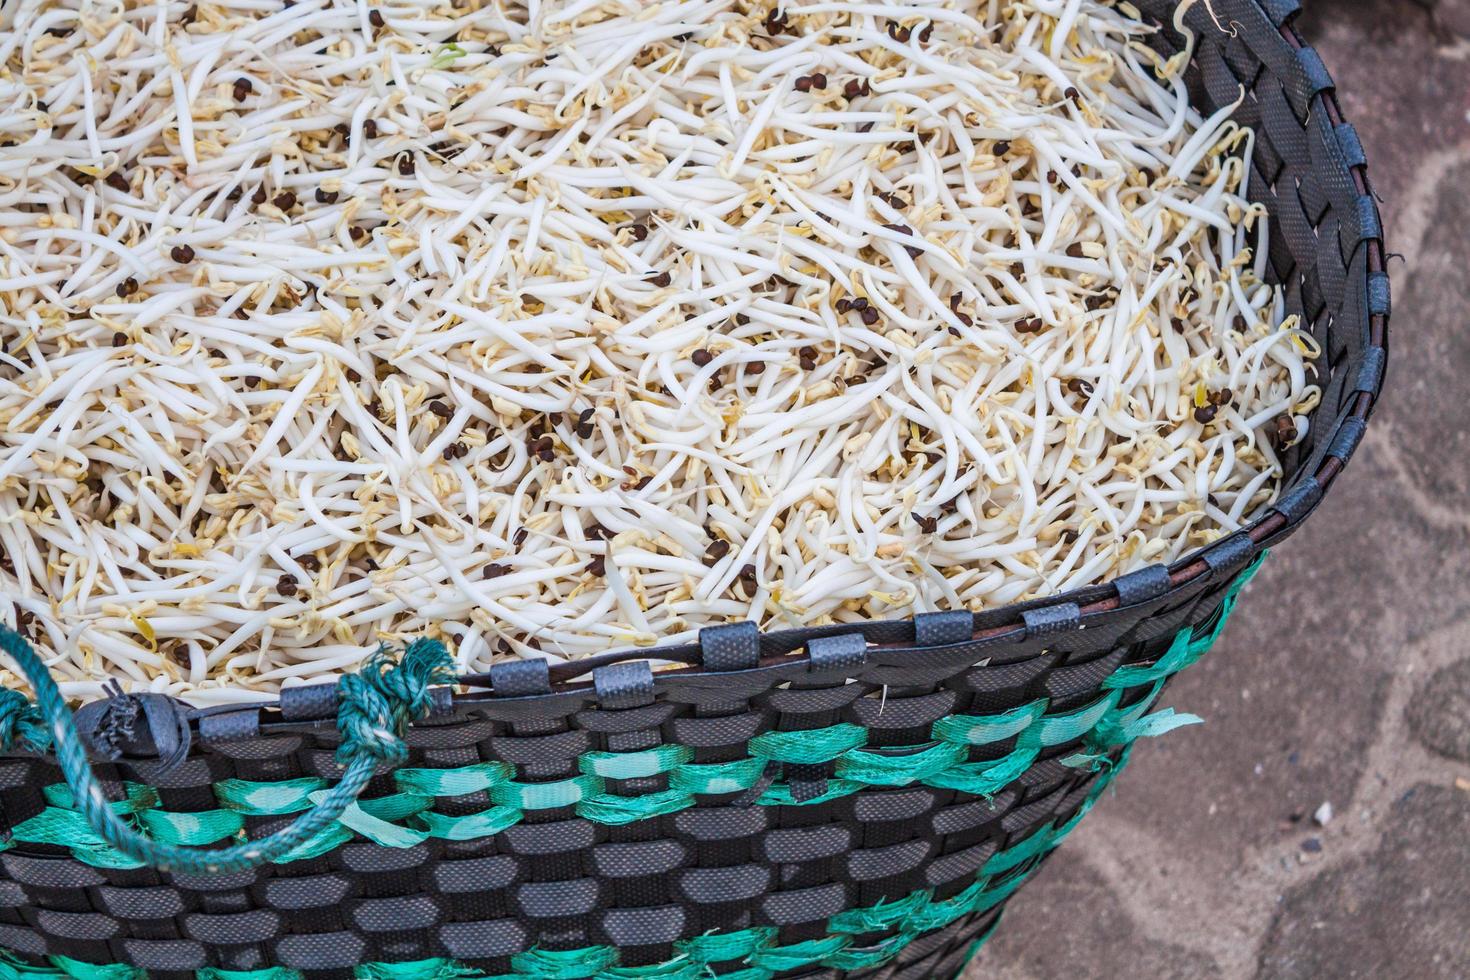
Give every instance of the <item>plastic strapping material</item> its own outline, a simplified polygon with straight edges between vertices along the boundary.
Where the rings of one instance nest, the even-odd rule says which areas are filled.
[[[1115,580],[1114,584],[1117,589],[1120,605],[1127,606],[1150,600],[1167,592],[1172,586],[1170,575],[1166,565],[1154,564],[1124,575]]]
[[[284,688],[279,692],[279,709],[284,721],[316,720],[335,716],[338,706],[338,686],[334,683],[326,683]]]
[[[1366,431],[1367,421],[1359,417],[1350,417],[1343,422],[1334,437],[1328,450],[1328,455],[1339,458],[1345,462],[1351,457],[1360,443]]]
[[[1335,134],[1343,155],[1346,166],[1351,167],[1366,166],[1366,159],[1362,145],[1354,127],[1347,123],[1340,123],[1334,129]]]
[[[651,667],[647,661],[634,661],[597,668],[593,673],[594,685],[600,705],[610,709],[621,709],[638,707],[652,703],[654,699],[654,681]]]
[[[1204,552],[1201,556],[1213,575],[1218,575],[1222,572],[1233,572],[1246,564],[1256,552],[1256,546],[1245,533],[1237,533],[1217,542]]]
[[[428,704],[424,718],[429,719],[446,717],[453,714],[455,709],[454,694],[451,686],[445,685],[431,688],[428,693]]]
[[[1080,607],[1075,603],[1068,602],[1024,611],[1022,616],[1028,636],[1048,636],[1072,631],[1078,627],[1081,618]]]
[[[255,739],[259,734],[259,725],[260,717],[258,709],[253,706],[234,711],[201,715],[198,720],[198,733],[201,742],[218,744]]]
[[[785,763],[784,768],[784,775],[790,788],[792,799],[799,803],[805,803],[816,799],[827,793],[830,764],[807,764]]]
[[[974,615],[964,609],[954,611],[925,613],[914,616],[915,646],[924,647],[941,646],[967,641],[972,637],[974,630]]]
[[[489,668],[493,697],[501,698],[533,696],[550,692],[551,688],[548,660],[539,658],[495,663]]]
[[[1364,352],[1363,359],[1354,383],[1353,393],[1369,392],[1374,393],[1380,390],[1383,381],[1387,360],[1387,352],[1381,347],[1372,347]]]
[[[84,705],[75,712],[75,723],[83,741],[94,756],[113,761],[127,757],[133,765],[145,767],[148,780],[161,778],[185,761],[193,738],[186,706],[167,695],[154,693],[123,693],[113,686],[109,698]]]
[[[1261,5],[1265,10],[1273,25],[1279,26],[1300,12],[1300,6],[1297,0],[1260,0]]]
[[[1370,239],[1381,240],[1383,236],[1379,214],[1376,204],[1369,195],[1361,195],[1356,199],[1355,206],[1356,211],[1354,225],[1358,230],[1358,243]],[[1370,277],[1370,291],[1372,281]]]
[[[1309,46],[1292,51],[1288,46],[1287,50],[1294,58],[1296,69],[1283,77],[1283,90],[1299,127],[1305,127],[1310,116],[1312,102],[1321,92],[1335,87],[1319,55]],[[1279,126],[1273,128],[1281,131],[1284,127]]]
[[[1319,481],[1314,477],[1308,477],[1282,495],[1271,508],[1286,517],[1289,523],[1295,524],[1301,520],[1320,502],[1323,492]]]
[[[857,633],[811,639],[806,645],[810,660],[810,667],[813,672],[832,670],[850,671],[862,666],[866,660],[867,643],[863,635]]]
[[[1322,59],[1315,49],[1311,47],[1303,47],[1297,51],[1297,57],[1308,85],[1308,92],[1313,96],[1325,91],[1336,87]]]
[[[704,628],[699,631],[698,638],[704,669],[714,672],[723,672],[753,669],[759,665],[760,632],[756,623],[749,620]]]
[[[1391,314],[1391,289],[1388,274],[1381,273],[1370,273],[1368,277],[1368,301],[1370,314],[1387,317]]]

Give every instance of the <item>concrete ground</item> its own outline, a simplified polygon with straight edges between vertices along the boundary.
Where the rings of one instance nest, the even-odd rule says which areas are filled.
[[[1470,0],[1305,0],[1304,30],[1334,74],[1346,115],[1364,139],[1375,189],[1383,199],[1393,282],[1392,357],[1385,401],[1344,479],[1311,521],[1268,560],[1214,651],[1170,687],[1171,703],[1206,717],[1206,723],[1139,746],[1127,771],[1036,880],[1023,888],[964,980],[1041,980],[1129,975],[1144,978],[1470,978],[1470,645],[1470,313]],[[1324,803],[1332,809],[1324,825],[1313,819]]]

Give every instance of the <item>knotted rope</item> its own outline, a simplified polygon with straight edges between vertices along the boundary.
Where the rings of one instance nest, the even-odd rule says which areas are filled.
[[[48,751],[51,745],[51,734],[40,711],[34,703],[19,692],[8,690],[0,690],[0,751],[17,745],[30,751],[41,753]]]
[[[409,724],[429,710],[432,685],[453,682],[453,663],[440,642],[421,638],[410,643],[397,663],[385,646],[371,656],[358,674],[344,676],[339,682],[338,728],[343,738],[336,757],[345,768],[340,780],[318,804],[276,833],[215,850],[160,843],[142,835],[112,811],[105,791],[93,772],[70,710],[42,661],[22,636],[0,625],[0,650],[11,656],[35,693],[34,703],[16,691],[0,691],[0,752],[18,746],[40,753],[54,747],[56,759],[78,808],[96,834],[121,853],[156,869],[189,874],[221,874],[250,869],[288,854],[331,825],[357,799],[379,765],[397,766],[409,754],[402,738]]]

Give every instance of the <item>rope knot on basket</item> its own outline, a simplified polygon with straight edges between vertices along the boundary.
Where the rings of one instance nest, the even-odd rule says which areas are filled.
[[[0,751],[7,751],[16,746],[35,752],[45,752],[52,745],[52,735],[39,708],[28,698],[19,692],[6,689],[0,691]],[[0,646],[9,638],[0,633]]]
[[[119,813],[92,769],[77,723],[44,663],[21,635],[0,625],[0,649],[10,657],[35,694],[34,703],[19,692],[0,689],[0,751],[17,742],[38,751],[53,750],[78,812],[99,839],[123,856],[159,870],[191,874],[220,874],[249,869],[283,858],[310,844],[349,810],[381,764],[398,765],[408,756],[403,737],[409,724],[427,712],[432,702],[431,685],[453,681],[453,662],[440,642],[423,638],[410,643],[398,663],[385,647],[374,653],[359,674],[346,676],[338,683],[339,719],[343,740],[337,756],[345,768],[338,782],[291,824],[263,838],[245,840],[217,849],[164,842],[145,835]]]
[[[408,725],[428,712],[432,701],[431,686],[454,682],[454,665],[441,642],[431,639],[416,639],[408,645],[400,661],[396,662],[387,646],[380,647],[367,661],[358,673],[343,676],[338,683],[339,701],[337,723],[343,739],[337,753],[338,761],[345,764],[361,754],[391,766],[397,766],[407,759],[408,749],[403,738]]]

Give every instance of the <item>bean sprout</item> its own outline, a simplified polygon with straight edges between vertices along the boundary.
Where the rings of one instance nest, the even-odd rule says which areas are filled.
[[[0,12],[0,620],[29,633],[73,698],[99,697],[107,679],[205,704],[252,700],[352,668],[376,643],[437,634],[469,671],[515,655],[564,659],[688,638],[704,625],[749,618],[773,629],[996,606],[1087,585],[1182,554],[1240,526],[1269,503],[1316,400],[1315,347],[1267,280],[1266,214],[1247,199],[1251,132],[1190,108],[1180,57],[1165,61],[1146,44],[1153,29],[1095,1],[573,0],[489,3],[430,0],[20,0]]]

